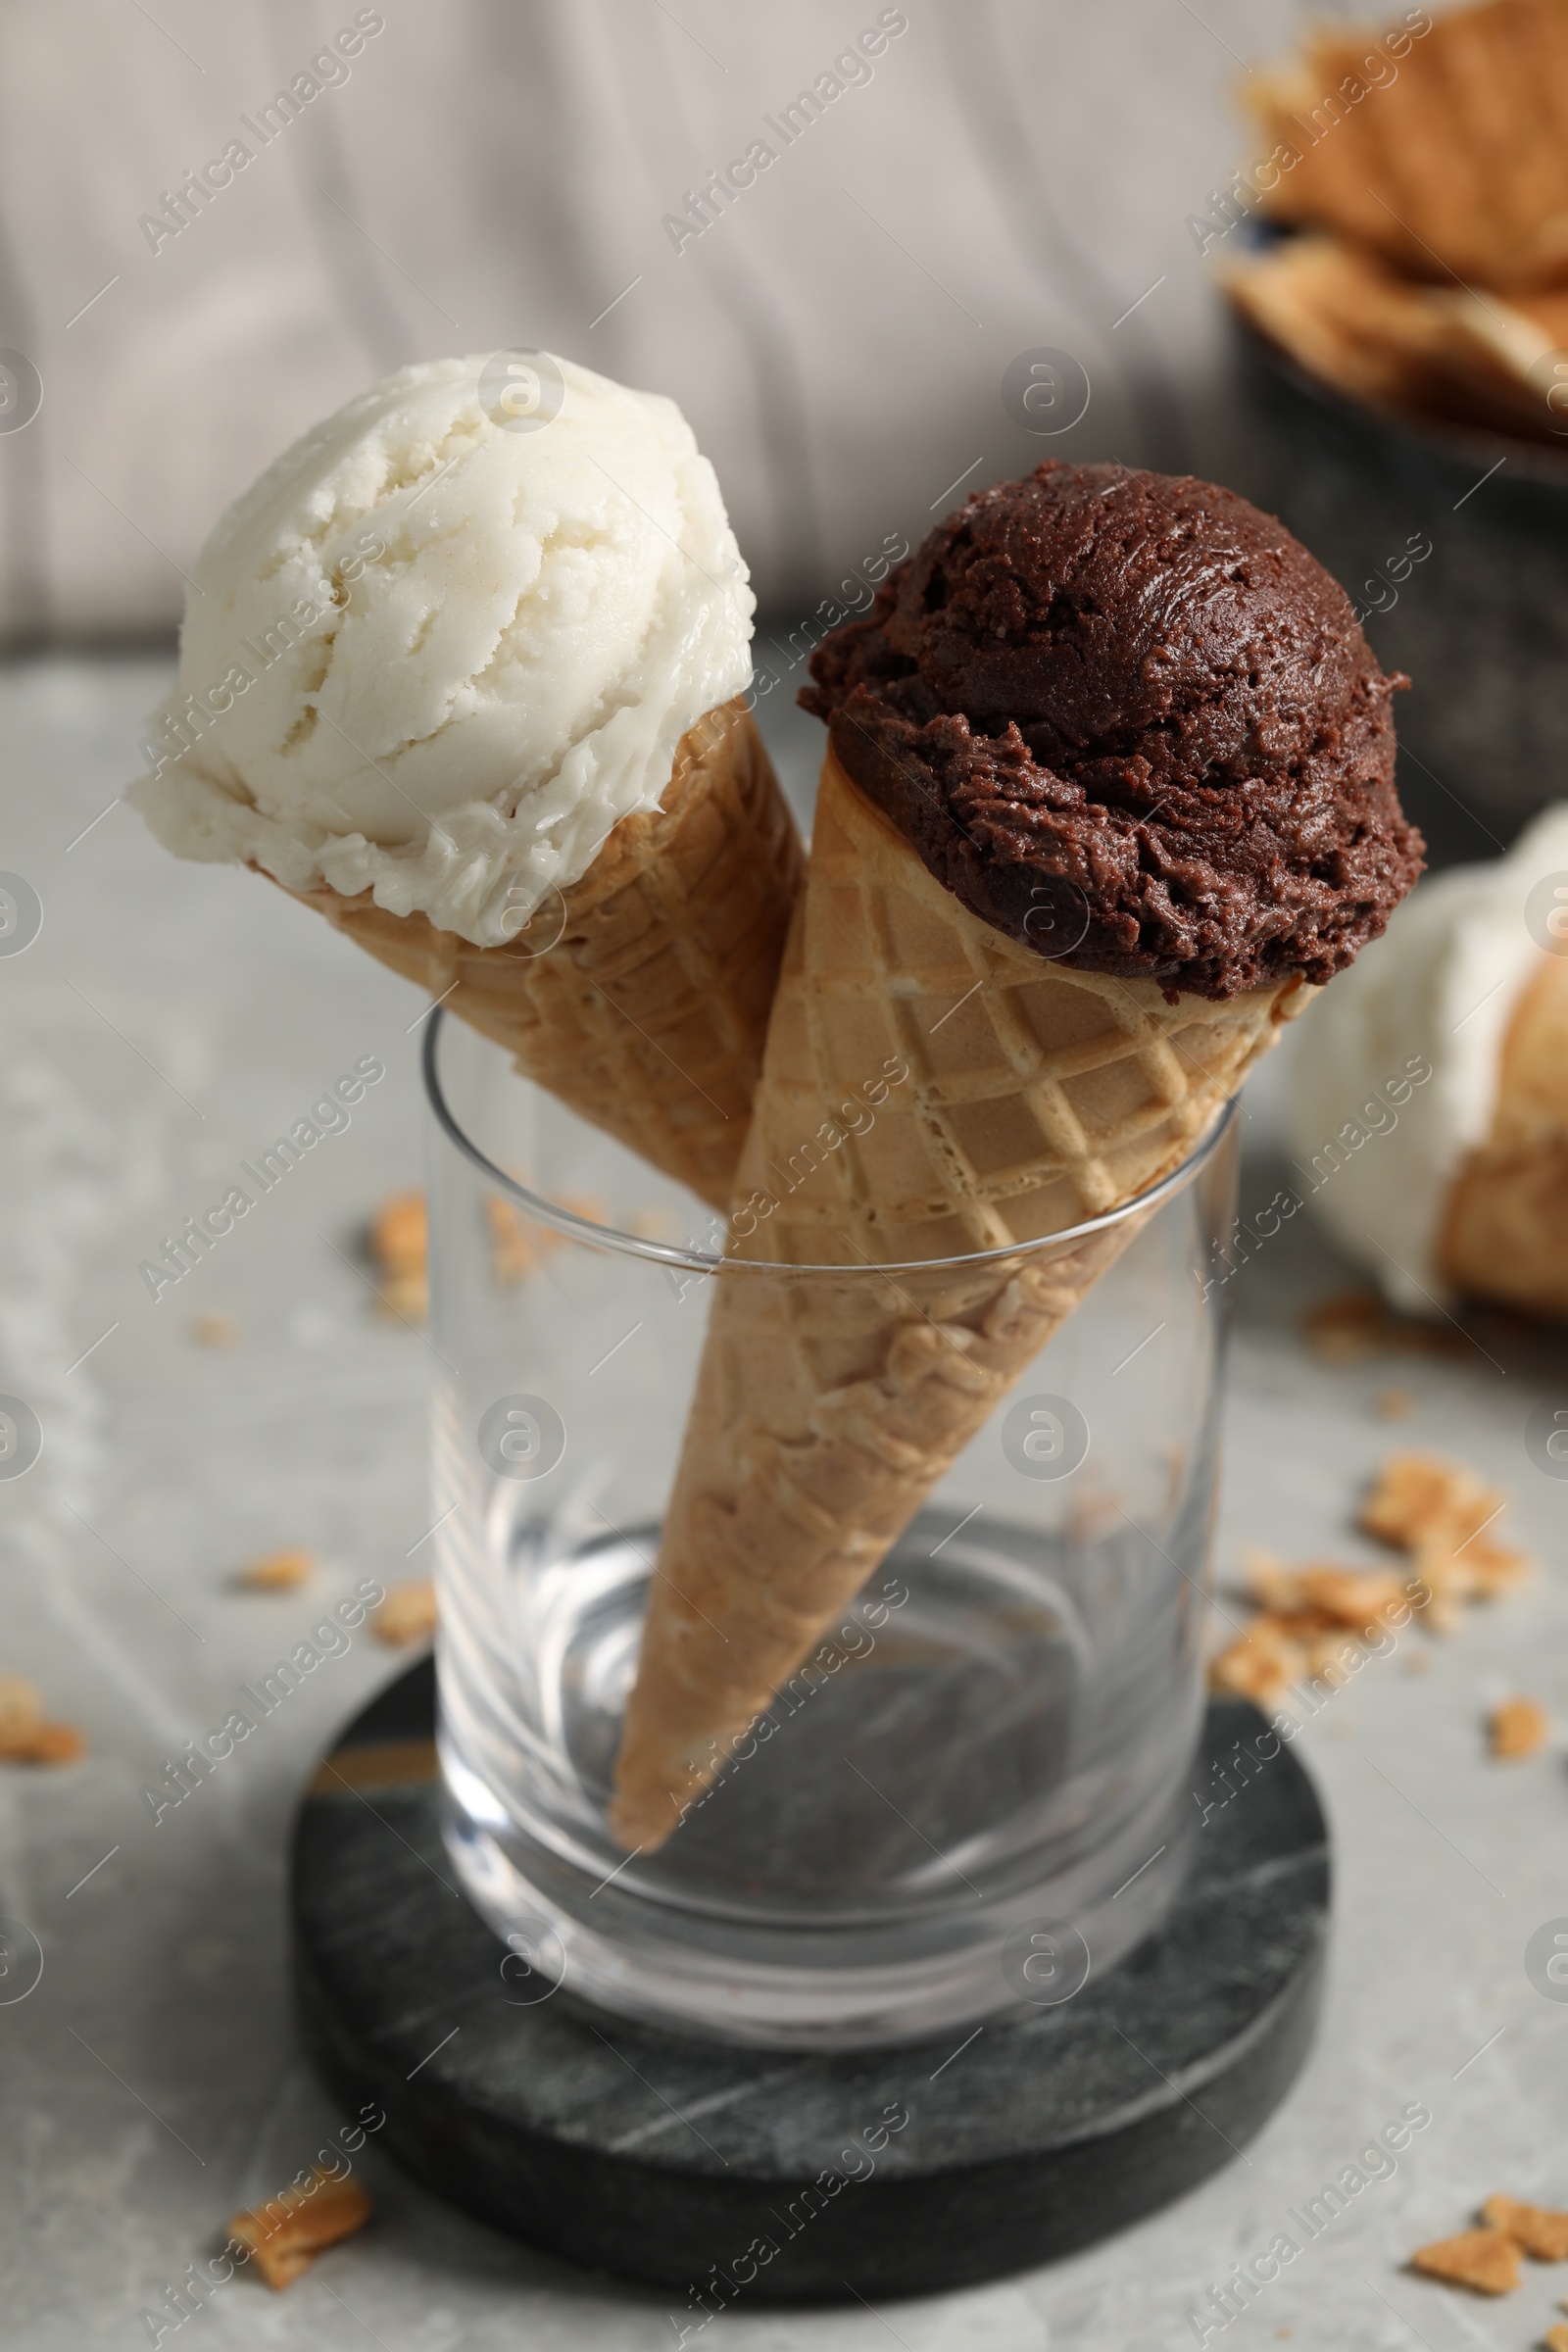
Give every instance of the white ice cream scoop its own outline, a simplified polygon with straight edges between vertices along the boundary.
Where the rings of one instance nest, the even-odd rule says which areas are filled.
[[[251,860],[296,891],[321,884],[489,947],[509,941],[551,890],[579,881],[619,817],[657,809],[685,731],[748,685],[753,597],[712,468],[673,401],[621,387],[564,359],[509,353],[413,366],[357,398],[287,450],[223,516],[198,559],[182,630],[178,680],[142,745],[150,772],[130,792],[166,847],[187,858]]]
[[[1376,1278],[1393,1303],[1408,1313],[1435,1314],[1452,1301],[1439,1250],[1456,1180],[1493,1135],[1510,1028],[1548,956],[1568,956],[1568,804],[1556,804],[1540,815],[1508,855],[1491,862],[1449,870],[1424,881],[1391,918],[1385,937],[1371,944],[1298,1025],[1290,1073],[1292,1147],[1309,1198],[1343,1249]]]

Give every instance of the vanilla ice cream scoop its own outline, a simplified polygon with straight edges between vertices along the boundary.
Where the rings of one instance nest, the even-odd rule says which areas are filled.
[[[1290,1069],[1292,1143],[1308,1197],[1346,1251],[1374,1275],[1392,1301],[1407,1313],[1432,1314],[1452,1302],[1441,1248],[1455,1183],[1494,1134],[1510,1030],[1558,941],[1542,902],[1554,878],[1568,887],[1568,803],[1542,813],[1508,855],[1492,862],[1453,869],[1422,882],[1388,926],[1297,1027]]]
[[[413,366],[361,395],[287,450],[223,516],[198,559],[182,631],[178,679],[142,747],[151,770],[129,793],[167,848],[187,858],[252,860],[294,891],[324,886],[490,948],[512,939],[551,892],[580,880],[619,818],[658,809],[686,730],[748,685],[753,598],[712,469],[676,406],[545,354],[499,355]]]

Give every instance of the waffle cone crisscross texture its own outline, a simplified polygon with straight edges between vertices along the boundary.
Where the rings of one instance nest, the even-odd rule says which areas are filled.
[[[623,1733],[613,1823],[627,1845],[658,1845],[723,1762],[729,1746],[811,1650],[1010,1386],[1138,1228],[1136,1219],[1053,1250],[1029,1246],[1132,1200],[1182,1162],[1309,991],[1296,978],[1222,1004],[1190,997],[1168,1005],[1156,984],[1070,970],[984,925],[928,873],[910,846],[861,798],[830,754],[823,774],[808,878],[791,929],[735,1202],[731,1257],[804,1269],[790,1276],[736,1262],[714,1282],[707,1344],[651,1594],[639,1673]],[[1006,1253],[980,1265],[941,1263],[992,1250]]]
[[[761,1062],[770,1004],[801,873],[800,841],[755,723],[738,702],[710,713],[682,738],[660,808],[619,820],[582,880],[550,895],[509,945],[482,949],[416,914],[398,916],[378,906],[369,893],[347,899],[325,887],[293,893],[385,964],[419,983],[465,1020],[513,1054],[519,1071],[718,1208],[727,1207]]]
[[[1297,61],[1250,72],[1242,97],[1261,135],[1247,179],[1268,214],[1301,233],[1231,262],[1225,276],[1233,301],[1253,325],[1309,371],[1351,397],[1415,420],[1465,422],[1556,444],[1563,424],[1558,358],[1568,335],[1568,0],[1490,0],[1434,15],[1414,11],[1380,34],[1330,26],[1309,34]]]
[[[1558,283],[1568,270],[1568,9],[1562,0],[1485,0],[1485,4],[1446,12],[1392,54],[1379,57],[1379,40],[1353,28],[1326,27],[1312,34],[1298,63],[1252,73],[1242,96],[1266,141],[1298,159],[1278,174],[1264,201],[1276,220],[1323,226],[1382,256],[1411,279],[1499,287]]]

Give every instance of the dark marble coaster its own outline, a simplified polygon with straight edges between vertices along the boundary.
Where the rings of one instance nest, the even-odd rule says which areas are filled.
[[[681,2327],[735,2304],[886,2297],[965,2285],[1074,2251],[1158,2208],[1231,2160],[1283,2098],[1307,2050],[1317,2007],[1329,1921],[1326,1825],[1307,1776],[1244,1702],[1211,1704],[1192,1785],[1203,1821],[1188,1889],[1165,1925],[1126,1961],[1065,2003],[927,2046],[819,2056],[696,2044],[575,2005],[564,1990],[547,1999],[464,1899],[440,1838],[432,1667],[427,1660],[406,1674],[346,1729],[307,1793],[296,1832],[292,1895],[298,1990],[307,2041],[319,2070],[351,2109],[375,2099],[388,2118],[380,2141],[420,2183],[477,2216],[563,2258],[666,2289]]]

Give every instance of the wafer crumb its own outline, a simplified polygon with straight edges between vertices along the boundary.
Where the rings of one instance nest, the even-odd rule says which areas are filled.
[[[1404,1581],[1396,1570],[1359,1569],[1331,1562],[1308,1563],[1299,1568],[1289,1568],[1268,1554],[1253,1551],[1246,1557],[1248,1580],[1256,1598],[1272,1613],[1311,1610],[1330,1625],[1354,1629],[1370,1626],[1398,1604],[1404,1592]]]
[[[43,1719],[42,1697],[38,1687],[26,1678],[12,1674],[0,1674],[0,1750],[34,1732]]]
[[[636,1238],[657,1243],[679,1242],[682,1238],[680,1223],[668,1210],[657,1208],[640,1208],[631,1211],[625,1218],[624,1230]],[[687,1247],[698,1247],[702,1245],[689,1243]]]
[[[413,1190],[390,1196],[374,1213],[368,1234],[369,1250],[380,1278],[378,1288],[383,1308],[399,1318],[416,1322],[423,1320],[428,1308],[427,1258],[427,1213],[423,1192]]]
[[[1568,2323],[1559,2322],[1550,2327],[1543,2339],[1546,2352],[1568,2352]]]
[[[496,1196],[485,1196],[484,1210],[492,1244],[492,1273],[499,1286],[506,1287],[532,1275],[549,1256],[564,1247],[566,1237],[552,1227],[521,1216],[514,1205]],[[590,1223],[604,1224],[608,1217],[607,1205],[601,1197],[564,1192],[559,1198],[559,1206]]]
[[[1298,1574],[1277,1555],[1260,1547],[1251,1546],[1243,1552],[1243,1573],[1246,1584],[1253,1598],[1266,1610],[1286,1611],[1299,1607],[1300,1595]]]
[[[1510,2237],[1494,2229],[1475,2229],[1432,2243],[1415,2251],[1409,2258],[1409,2267],[1423,2274],[1487,2295],[1500,2295],[1514,2290],[1520,2282],[1520,2250]]]
[[[1525,1553],[1500,1544],[1492,1532],[1507,1507],[1507,1496],[1463,1465],[1416,1452],[1389,1456],[1361,1509],[1360,1525],[1368,1533],[1414,1555],[1417,1577],[1431,1594],[1427,1620],[1433,1631],[1451,1632],[1459,1620],[1462,1603],[1493,1599],[1518,1589],[1533,1574],[1533,1563]]]
[[[552,1227],[522,1218],[514,1205],[495,1196],[486,1196],[484,1207],[491,1238],[493,1278],[500,1287],[511,1287],[537,1271],[547,1258],[564,1247],[566,1238]],[[607,1203],[598,1196],[562,1193],[558,1205],[593,1224],[604,1224],[608,1218]]]
[[[320,2167],[315,2167],[308,2182],[290,2185],[260,2207],[235,2213],[227,2224],[228,2237],[250,2248],[257,2269],[270,2287],[279,2292],[310,2268],[320,2253],[365,2226],[373,2210],[368,2194],[354,2180],[335,2178]]]
[[[369,1229],[369,1248],[379,1275],[379,1297],[385,1310],[408,1321],[423,1321],[428,1313],[428,1214],[423,1192],[412,1191],[390,1197],[376,1212]],[[547,1257],[564,1246],[564,1236],[521,1215],[514,1204],[496,1195],[485,1195],[482,1205],[489,1238],[492,1280],[501,1288],[514,1287],[537,1272]],[[606,1220],[606,1203],[597,1196],[563,1193],[561,1206],[594,1224]]]
[[[24,1677],[0,1674],[0,1762],[57,1765],[74,1761],[86,1750],[85,1737],[74,1724],[45,1720],[41,1695],[36,1686]]]
[[[1471,1539],[1498,1513],[1507,1498],[1489,1487],[1465,1466],[1436,1456],[1409,1452],[1391,1455],[1381,1466],[1377,1482],[1361,1510],[1360,1525],[1369,1533],[1400,1548],[1411,1549],[1436,1531]]]
[[[1092,1469],[1085,1472],[1082,1491],[1073,1495],[1068,1504],[1064,1526],[1068,1541],[1077,1544],[1093,1544],[1116,1525],[1121,1515],[1113,1497],[1092,1485]]]
[[[44,1765],[64,1765],[77,1760],[87,1749],[85,1735],[76,1726],[61,1721],[44,1721],[24,1737],[0,1747],[0,1757],[7,1761]]]
[[[1308,1658],[1302,1644],[1281,1630],[1267,1615],[1258,1618],[1213,1659],[1209,1671],[1210,1687],[1217,1691],[1250,1699],[1259,1706],[1268,1707],[1304,1674]]]
[[[186,1329],[193,1344],[214,1349],[228,1349],[236,1345],[240,1336],[239,1324],[231,1317],[219,1311],[190,1316]]]
[[[1510,1760],[1526,1758],[1536,1753],[1544,1745],[1549,1734],[1549,1724],[1545,1711],[1538,1701],[1524,1697],[1515,1697],[1502,1702],[1492,1711],[1488,1725],[1491,1754],[1497,1759]],[[1568,2247],[1563,2258],[1568,2259]]]
[[[602,1196],[564,1191],[559,1198],[559,1205],[589,1223],[603,1225],[609,1222],[609,1205]],[[559,1246],[564,1237],[553,1235],[554,1245]]]
[[[416,1189],[389,1196],[377,1208],[372,1219],[369,1236],[371,1253],[384,1271],[397,1275],[423,1273],[427,1254],[427,1215],[423,1192]]]
[[[315,1573],[316,1562],[313,1554],[305,1547],[284,1547],[258,1557],[247,1564],[239,1573],[237,1581],[243,1588],[255,1591],[278,1591],[295,1589],[306,1583]]]
[[[378,1286],[379,1310],[391,1318],[416,1326],[428,1317],[428,1286],[424,1275],[384,1277]]]
[[[1303,1331],[1309,1346],[1322,1362],[1340,1364],[1370,1360],[1381,1354],[1399,1351],[1440,1356],[1461,1356],[1469,1346],[1462,1333],[1395,1313],[1376,1290],[1354,1288],[1336,1293],[1314,1303],[1303,1316]]]
[[[1528,2204],[1499,2193],[1489,2198],[1482,2212],[1488,2226],[1502,2232],[1534,2259],[1544,2262],[1568,2261],[1568,2214]]]
[[[426,1580],[408,1580],[392,1587],[370,1619],[371,1629],[380,1640],[390,1645],[402,1646],[433,1637],[439,1621],[433,1582]]]
[[[1396,1570],[1358,1569],[1321,1563],[1301,1570],[1303,1594],[1308,1604],[1319,1609],[1346,1628],[1371,1627],[1381,1622],[1405,1598],[1406,1582]]]
[[[496,1196],[486,1195],[484,1200],[484,1211],[490,1235],[492,1275],[499,1287],[511,1287],[520,1282],[535,1270],[541,1254],[513,1204]]]
[[[1295,1682],[1307,1678],[1337,1690],[1354,1673],[1361,1646],[1354,1637],[1372,1640],[1402,1600],[1418,1599],[1408,1580],[1393,1569],[1358,1569],[1333,1562],[1313,1562],[1295,1569],[1264,1550],[1252,1549],[1244,1556],[1245,1578],[1262,1609],[1210,1665],[1210,1687],[1267,1706]]]
[[[1375,1408],[1380,1418],[1390,1420],[1407,1418],[1415,1408],[1415,1397],[1408,1389],[1395,1385],[1380,1392],[1375,1401]]]

